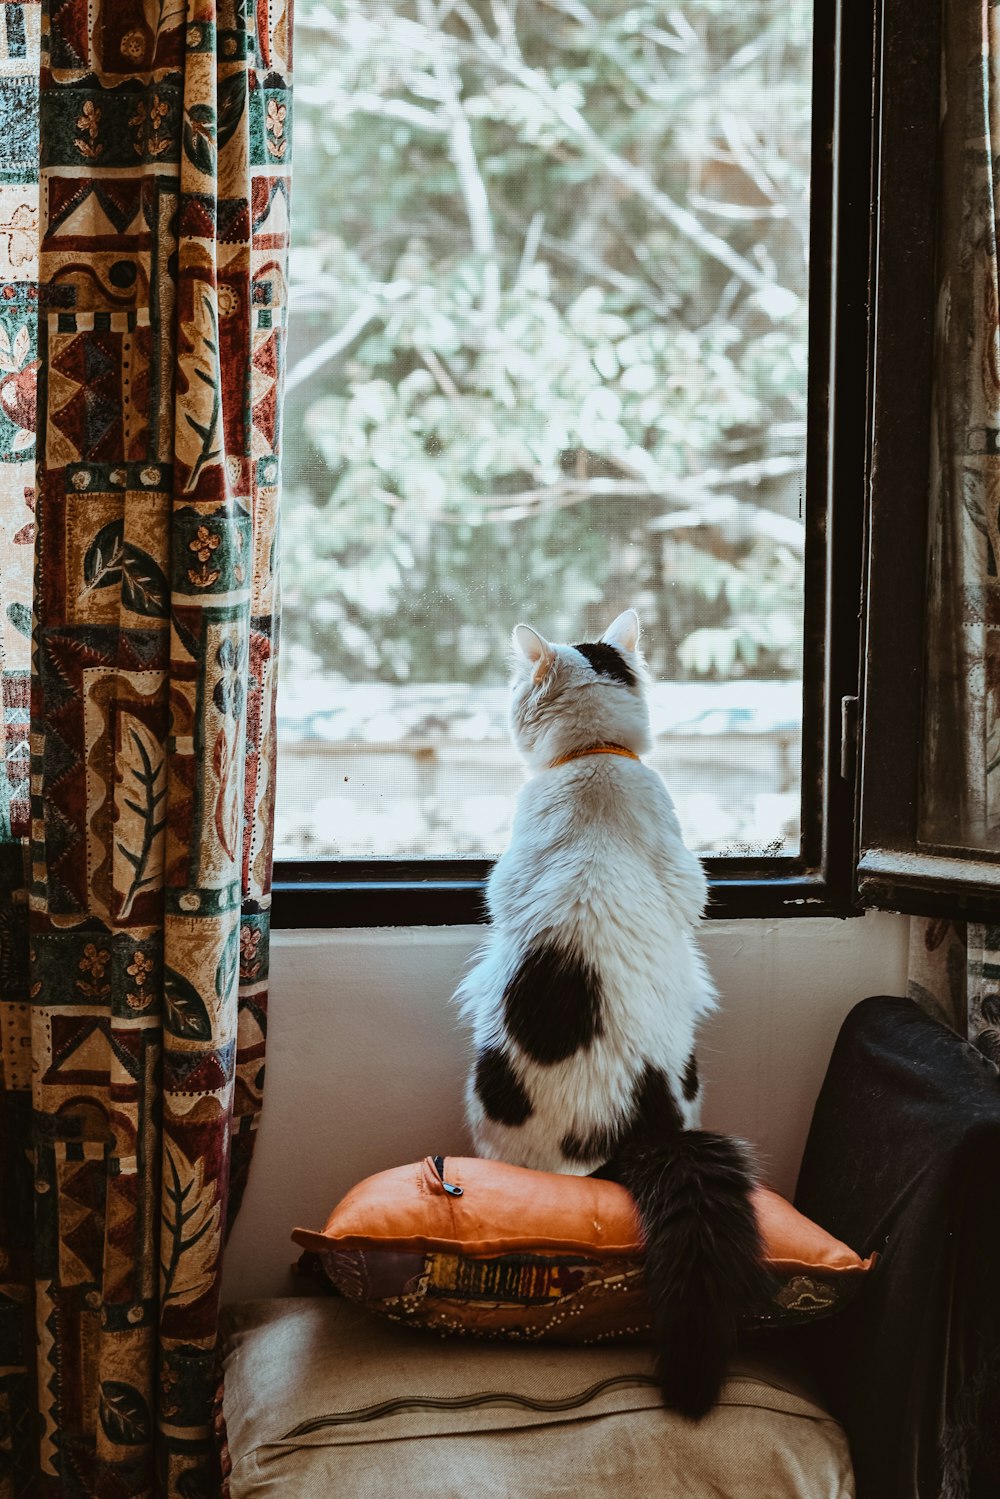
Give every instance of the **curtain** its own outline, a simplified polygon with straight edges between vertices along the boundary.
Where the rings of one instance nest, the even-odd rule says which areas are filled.
[[[990,1061],[1000,1067],[1000,925],[913,918],[910,925],[907,992],[924,1010],[968,1038]]]
[[[27,1152],[30,1148],[31,1096],[26,868],[23,845],[29,826],[29,672],[33,553],[35,378],[37,368],[38,156],[37,112],[40,14],[38,4],[0,6],[0,268],[0,1496],[28,1494],[34,1469],[33,1424],[32,1186]]]
[[[919,823],[919,837],[938,852],[1000,851],[1000,265],[997,247],[997,183],[1000,178],[1000,8],[988,0],[949,0],[945,7],[938,253],[939,285],[936,330],[930,509],[929,589],[924,752]],[[911,923],[909,994],[968,1037],[994,1061],[1000,1062],[1000,927],[917,919]]]
[[[967,930],[965,924],[942,918],[925,919],[913,917],[910,922],[908,957],[907,994],[929,1014],[964,1035],[969,1030],[968,996]]]
[[[930,552],[925,744],[919,837],[942,849],[1000,849],[1000,350],[996,183],[1000,166],[1000,10],[988,0],[949,0],[945,13],[938,261],[939,269],[930,504]]]
[[[6,856],[0,958],[0,1495],[19,1494],[37,1464],[42,1495],[213,1495],[219,1488],[212,1424],[222,1249],[245,1183],[263,1086],[274,743],[276,543],[290,152],[290,4],[273,0],[48,0],[0,6],[9,60],[23,58],[24,98],[4,92],[4,139],[24,125],[37,79],[41,166],[33,589],[22,566],[7,599],[8,559],[23,554],[31,520],[5,474],[1,557],[5,613],[17,636],[4,672]],[[31,605],[30,800],[24,798],[24,635]],[[4,307],[0,357],[22,357]],[[28,182],[14,208],[30,242]],[[20,359],[25,399],[15,414],[28,416],[29,363]],[[7,444],[10,471],[29,451]]]

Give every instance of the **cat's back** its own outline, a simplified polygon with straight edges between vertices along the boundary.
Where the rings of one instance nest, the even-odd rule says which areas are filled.
[[[519,794],[509,847],[494,869],[489,888],[490,918],[501,925],[547,926],[568,921],[583,928],[593,921],[621,925],[627,907],[630,930],[647,923],[646,938],[655,945],[675,925],[686,930],[702,911],[706,889],[701,864],[684,845],[675,809],[661,777],[641,761],[609,754],[590,756],[538,774],[526,782]]]

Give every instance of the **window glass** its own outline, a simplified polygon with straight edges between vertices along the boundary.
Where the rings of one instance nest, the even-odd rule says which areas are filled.
[[[520,771],[507,738],[504,658],[512,625],[524,618],[555,640],[592,640],[628,604],[638,608],[653,675],[654,764],[667,777],[689,842],[703,853],[796,853],[799,838],[810,122],[811,8],[804,0],[692,0],[682,5],[612,0],[297,0],[292,276],[284,446],[283,615],[276,854],[280,858],[491,858],[504,847]]]

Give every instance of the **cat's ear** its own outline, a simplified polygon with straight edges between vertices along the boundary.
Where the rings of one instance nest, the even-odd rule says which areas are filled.
[[[547,674],[555,658],[555,653],[551,645],[533,628],[521,622],[514,629],[511,640],[517,652],[525,659],[532,669],[533,680],[537,683]]]
[[[635,652],[637,648],[640,634],[640,625],[638,615],[634,609],[629,608],[619,614],[602,636],[603,642],[624,651]]]

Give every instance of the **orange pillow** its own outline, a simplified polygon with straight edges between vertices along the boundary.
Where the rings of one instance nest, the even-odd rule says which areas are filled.
[[[395,1320],[447,1332],[580,1342],[645,1334],[650,1320],[643,1273],[643,1242],[633,1199],[622,1185],[601,1179],[539,1172],[484,1159],[427,1157],[423,1161],[379,1173],[356,1185],[334,1209],[323,1231],[294,1229],[292,1240],[316,1256],[336,1289]],[[748,1325],[759,1327],[805,1320],[833,1311],[856,1288],[876,1257],[864,1260],[773,1192],[759,1187],[753,1194],[767,1259],[775,1278],[773,1298],[756,1310]]]

